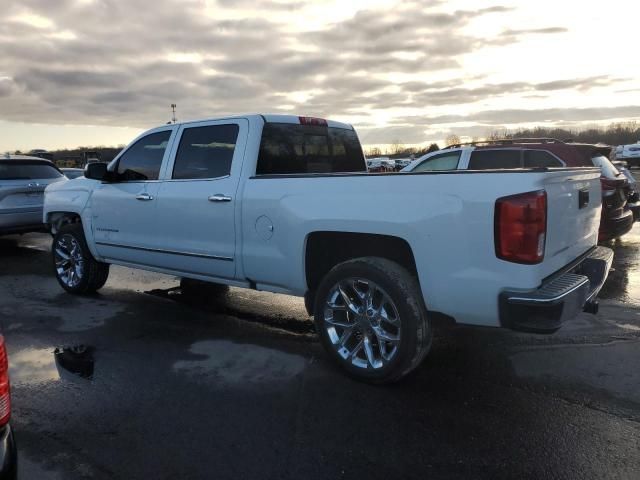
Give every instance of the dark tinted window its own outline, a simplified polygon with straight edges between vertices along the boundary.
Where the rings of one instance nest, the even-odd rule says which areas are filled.
[[[458,164],[461,153],[459,150],[455,152],[450,152],[433,156],[425,160],[412,170],[414,172],[421,172],[443,170],[453,170],[457,169]]]
[[[546,151],[540,150],[525,150],[524,153],[524,167],[527,168],[552,167],[562,167],[563,165],[561,161],[550,153]]]
[[[228,125],[221,125],[187,128],[183,132],[177,153],[172,178],[177,179],[201,179],[222,177],[230,174],[232,160],[239,129],[238,125],[230,124]]]
[[[476,150],[472,152],[469,164],[468,169],[473,170],[498,169],[507,169],[522,168],[521,159],[522,150]]]
[[[162,131],[164,132],[153,133],[142,138],[127,150],[119,159],[117,170],[118,179],[122,181],[133,181],[156,180],[158,179],[163,157],[172,131]]]
[[[355,131],[324,126],[268,123],[264,126],[256,174],[295,174],[318,173],[347,172],[367,172],[364,156]]]
[[[58,178],[63,176],[56,168],[51,165],[45,163],[31,162],[22,162],[9,161],[5,162],[0,162],[0,180],[26,180],[51,179]]]

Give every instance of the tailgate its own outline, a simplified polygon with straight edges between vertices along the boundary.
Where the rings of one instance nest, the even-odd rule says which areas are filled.
[[[18,212],[22,210],[31,210],[35,208],[42,207],[43,201],[43,193],[48,183],[39,183],[38,181],[26,180],[6,181],[0,181],[0,212]]]
[[[567,170],[551,172],[541,178],[542,186],[547,193],[547,231],[544,261],[542,265],[544,275],[549,275],[564,267],[596,245],[601,212],[602,198],[600,182],[600,170],[588,168],[584,169]]]

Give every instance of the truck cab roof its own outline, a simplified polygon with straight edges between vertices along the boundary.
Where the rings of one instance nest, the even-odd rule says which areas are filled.
[[[177,122],[176,125],[186,125],[198,122],[206,121],[227,120],[245,118],[261,119],[264,123],[304,124],[311,125],[326,126],[334,128],[341,128],[351,130],[355,128],[350,124],[321,118],[306,116],[302,116],[287,114],[266,114],[254,113],[252,114],[238,115],[214,117],[192,120],[181,122]]]

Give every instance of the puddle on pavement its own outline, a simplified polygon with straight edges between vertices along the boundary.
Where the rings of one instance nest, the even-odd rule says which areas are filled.
[[[10,379],[15,384],[34,384],[61,380],[75,381],[79,378],[92,379],[94,371],[94,347],[80,345],[71,347],[61,347],[53,349],[45,348],[29,348],[10,353]]]
[[[640,331],[640,327],[635,325],[629,324],[616,324],[621,328],[627,330],[636,331]]]
[[[614,250],[614,260],[612,266],[615,270],[611,272],[605,285],[598,296],[603,299],[609,299],[632,304],[640,305],[640,222],[637,222],[632,231],[618,240],[606,245]]]
[[[10,371],[10,378],[12,383],[40,383],[57,380],[60,378],[53,354],[52,349],[47,349],[27,348],[16,352],[12,352],[9,357]]]
[[[640,404],[640,391],[637,387],[640,381],[640,370],[634,368],[620,369],[623,365],[640,365],[640,352],[637,341],[623,341],[604,344],[589,344],[529,349],[511,355],[511,363],[517,377],[534,380],[544,383],[551,381],[563,383],[566,387],[580,385],[598,389],[609,393],[620,398]]]
[[[199,341],[192,345],[189,352],[203,358],[191,360],[184,360],[176,362],[173,367],[175,373],[183,373],[193,379],[207,383],[231,385],[242,385],[260,383],[267,383],[290,380],[301,373],[305,367],[305,361],[304,357],[250,344],[238,344],[224,340]]]

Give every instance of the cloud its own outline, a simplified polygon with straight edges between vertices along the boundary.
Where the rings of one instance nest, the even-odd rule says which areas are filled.
[[[310,3],[303,1],[259,2],[218,0],[208,15],[201,0],[184,0],[178,9],[175,2],[140,0],[103,0],[87,3],[64,0],[25,0],[5,13],[8,18],[37,19],[37,25],[13,22],[0,22],[0,47],[7,70],[0,73],[13,77],[18,94],[8,95],[4,86],[0,108],[5,119],[20,121],[42,121],[56,123],[72,122],[144,126],[166,119],[168,103],[178,103],[179,111],[193,117],[249,110],[277,111],[284,104],[321,114],[341,115],[364,105],[380,109],[386,104],[408,104],[412,98],[404,93],[384,92],[396,84],[392,78],[380,79],[383,74],[411,74],[459,68],[457,57],[483,47],[484,41],[464,34],[465,28],[473,18],[509,11],[507,7],[497,6],[473,11],[439,12],[421,2],[401,2],[388,10],[370,9],[360,10],[351,17],[312,31],[295,32],[262,11],[299,12]],[[288,97],[288,91],[310,90],[315,92],[302,104]],[[215,14],[230,9],[248,9],[248,16],[238,18]]]
[[[542,123],[560,126],[565,126],[569,124],[580,125],[590,122],[609,121],[622,118],[640,118],[640,105],[632,106],[577,108],[552,108],[536,110],[524,109],[488,110],[465,115],[414,116],[400,117],[393,120],[390,125],[382,128],[371,126],[359,128],[360,138],[364,143],[373,144],[382,144],[398,142],[410,144],[421,143],[431,139],[443,138],[450,133],[468,136],[486,136],[490,131],[502,130],[508,125],[515,126],[519,124]]]
[[[501,33],[502,36],[510,37],[514,37],[526,35],[548,35],[559,34],[568,32],[568,29],[563,27],[544,27],[546,28],[528,29],[510,29],[506,30]]]
[[[492,98],[543,96],[562,90],[586,91],[610,87],[625,80],[606,75],[533,81],[489,82],[476,72],[462,70],[465,57],[482,54],[485,48],[514,44],[531,35],[562,35],[567,29],[555,26],[504,30],[492,37],[473,35],[470,26],[486,16],[492,23],[510,14],[513,8],[497,4],[486,8],[453,10],[443,1],[399,1],[388,7],[365,8],[305,29],[306,16],[312,15],[318,3],[307,0],[184,0],[180,1],[122,0],[24,0],[11,3],[0,15],[0,112],[3,120],[48,123],[71,123],[147,127],[167,121],[170,103],[177,103],[179,118],[195,118],[250,111],[287,111],[290,107],[303,114],[349,118],[353,115],[371,124],[375,112],[452,106],[476,111],[478,104]],[[520,121],[566,114],[567,109],[490,111],[466,116],[404,116],[391,120],[384,137],[419,138],[432,123],[476,122],[481,126]],[[594,112],[574,109],[575,114],[590,115]]]

